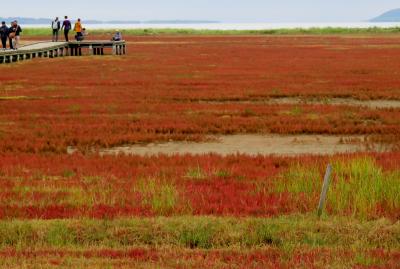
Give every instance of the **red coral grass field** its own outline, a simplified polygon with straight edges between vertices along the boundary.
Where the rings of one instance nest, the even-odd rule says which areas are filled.
[[[397,34],[386,35],[188,36],[181,35],[127,36],[128,55],[54,58],[46,58],[0,66],[0,268],[400,268],[400,143],[400,40]],[[288,135],[338,137],[342,147],[357,139],[366,144],[363,151],[318,155],[312,147],[307,154],[279,155],[219,154],[215,153],[185,154],[103,154],[120,146],[140,145],[144,148],[156,145],[214,141],[217,148],[219,136],[247,135],[284,137]],[[333,170],[323,216],[315,216],[327,163],[332,164]],[[381,146],[386,150],[377,150],[368,143]]]

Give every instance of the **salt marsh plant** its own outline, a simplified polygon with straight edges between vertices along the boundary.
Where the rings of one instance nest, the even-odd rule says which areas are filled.
[[[376,215],[382,206],[393,211],[399,208],[400,204],[400,174],[397,172],[389,172],[385,173],[382,168],[377,165],[374,159],[370,158],[362,158],[349,161],[336,161],[333,168],[336,172],[336,179],[331,190],[328,201],[333,212],[337,214],[347,211],[353,215],[365,218],[369,215]]]
[[[177,204],[179,199],[179,195],[176,187],[173,183],[167,182],[164,180],[158,180],[151,178],[146,179],[142,179],[138,181],[136,189],[142,196],[142,202],[144,206],[149,206],[155,214],[160,215],[167,215],[171,214],[174,210]]]
[[[362,157],[348,160],[338,160],[334,161],[333,166],[334,176],[328,194],[327,206],[329,211],[334,214],[344,215],[350,215],[361,218],[376,217],[379,215],[379,211],[384,209],[389,212],[395,212],[400,206],[400,175],[398,171],[384,171],[376,162],[373,158],[367,157]],[[275,185],[275,190],[281,193],[286,192],[291,194],[292,200],[306,202],[310,208],[317,202],[322,185],[323,171],[321,166],[316,164],[312,165],[303,165],[296,163],[280,176]]]

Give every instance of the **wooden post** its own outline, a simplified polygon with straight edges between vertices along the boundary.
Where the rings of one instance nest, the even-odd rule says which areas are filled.
[[[89,45],[89,55],[93,55],[93,46],[91,45]]]
[[[113,44],[112,49],[112,54],[115,55],[116,55],[116,46],[117,45]]]
[[[332,166],[329,164],[327,167],[323,185],[320,199],[317,214],[318,212],[318,217],[321,217],[326,200],[328,190],[330,182],[330,180],[332,172]]]

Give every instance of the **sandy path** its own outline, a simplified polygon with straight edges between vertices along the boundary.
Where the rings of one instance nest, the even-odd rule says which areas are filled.
[[[360,100],[349,98],[335,98],[319,99],[307,97],[306,96],[302,98],[293,97],[273,98],[259,100],[261,99],[247,100],[199,100],[198,103],[217,104],[264,104],[268,105],[279,104],[299,104],[322,105],[335,105],[356,106],[365,107],[375,109],[396,108],[400,108],[400,100]]]
[[[326,155],[330,155],[340,153],[348,153],[372,151],[385,151],[389,150],[375,144],[375,149],[373,150],[368,147],[363,143],[365,137],[361,136],[337,136],[303,135],[290,135],[286,136],[272,135],[235,135],[233,136],[224,136],[218,137],[219,141],[215,142],[196,143],[192,142],[171,142],[158,144],[140,145],[124,146],[101,150],[99,154],[106,155],[113,155],[121,153],[128,154],[136,154],[142,156],[164,154],[170,155],[179,154],[199,154],[216,153],[224,156],[238,153],[252,155],[278,155],[293,156],[305,154]],[[72,149],[69,153],[73,153]]]

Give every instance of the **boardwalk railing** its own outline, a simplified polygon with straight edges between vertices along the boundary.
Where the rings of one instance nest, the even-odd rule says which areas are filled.
[[[74,41],[72,42],[42,42],[24,46],[17,50],[0,50],[0,63],[10,63],[41,57],[47,57],[51,58],[55,57],[72,56],[83,56],[82,50],[87,48],[89,55],[105,55],[105,49],[110,48],[113,55],[123,55],[127,53],[126,45],[126,41]]]

